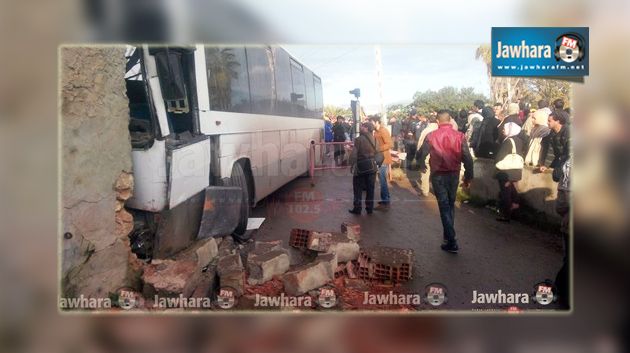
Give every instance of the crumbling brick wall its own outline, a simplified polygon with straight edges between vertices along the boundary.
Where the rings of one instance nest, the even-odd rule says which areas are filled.
[[[125,69],[124,47],[65,47],[60,50],[61,71],[62,185],[62,227],[61,231],[62,257],[62,296],[75,297],[82,295],[97,298],[106,297],[122,286],[133,286],[138,275],[127,237],[133,226],[133,218],[123,207],[124,200],[130,197],[133,191],[133,183],[130,139],[128,130],[129,112],[124,79]]]

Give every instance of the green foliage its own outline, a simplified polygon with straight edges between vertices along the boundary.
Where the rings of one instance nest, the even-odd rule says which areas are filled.
[[[394,117],[398,119],[406,117],[412,109],[416,109],[420,113],[425,114],[442,109],[450,109],[455,110],[468,109],[472,106],[474,101],[478,99],[488,102],[488,98],[482,94],[476,93],[472,87],[465,87],[460,89],[450,86],[444,87],[437,91],[430,90],[423,92],[416,92],[413,97],[413,101],[407,105],[397,104],[391,105],[387,107],[388,117]]]
[[[326,105],[324,108],[324,115],[330,118],[333,117],[339,116],[339,115],[343,116],[347,118],[352,116],[352,113],[350,108],[346,108],[330,105]]]
[[[420,113],[428,113],[432,111],[436,111],[442,109],[450,109],[454,110],[469,109],[475,100],[479,99],[487,102],[489,99],[482,94],[476,93],[472,87],[467,87],[459,89],[449,86],[436,91],[429,90],[424,92],[417,92],[413,97],[413,102],[410,104],[415,107]]]

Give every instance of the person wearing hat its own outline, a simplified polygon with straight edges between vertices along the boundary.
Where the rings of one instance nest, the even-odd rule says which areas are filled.
[[[378,166],[376,162],[375,156],[379,148],[378,143],[373,135],[373,126],[370,122],[365,122],[360,125],[360,134],[354,141],[354,147],[350,155],[349,160],[353,173],[353,208],[347,211],[353,214],[357,215],[361,214],[362,208],[363,192],[366,191],[365,206],[366,214],[372,214],[374,207],[374,193],[376,174],[378,171]]]

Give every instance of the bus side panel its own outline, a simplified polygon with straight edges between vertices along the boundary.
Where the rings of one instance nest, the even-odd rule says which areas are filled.
[[[165,140],[156,140],[150,149],[146,150],[132,150],[132,154],[134,181],[134,189],[133,196],[127,201],[126,205],[131,208],[154,212],[158,212],[162,210],[166,207],[167,191],[166,158]]]
[[[194,195],[202,191],[209,185],[210,165],[210,141],[208,138],[170,151],[171,156],[170,175],[169,206],[171,209],[183,202]]]

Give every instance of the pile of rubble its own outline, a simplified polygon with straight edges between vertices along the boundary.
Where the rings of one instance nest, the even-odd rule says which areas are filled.
[[[169,260],[154,260],[146,266],[142,279],[144,284],[143,295],[146,299],[155,296],[181,296],[185,298],[215,297],[219,288],[232,287],[236,296],[251,301],[257,296],[277,296],[283,293],[292,297],[316,295],[316,289],[327,285],[335,287],[345,308],[360,308],[359,302],[365,291],[377,292],[381,289],[400,290],[400,283],[410,280],[412,276],[413,251],[381,247],[361,249],[359,245],[361,230],[359,224],[343,223],[340,232],[324,232],[294,228],[289,235],[289,248],[283,248],[281,240],[265,242],[257,241],[244,245],[235,244],[231,237],[207,239]]]

